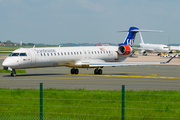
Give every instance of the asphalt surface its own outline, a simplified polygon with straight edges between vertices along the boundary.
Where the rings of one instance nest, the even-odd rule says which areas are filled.
[[[94,75],[94,69],[79,69],[79,75],[70,75],[70,68],[64,67],[54,67],[46,68],[30,69],[26,69],[27,73],[18,73],[16,77],[11,77],[9,73],[0,73],[0,88],[25,88],[30,89],[32,88],[39,89],[39,83],[43,83],[44,87],[42,88],[46,88],[69,89],[76,89],[99,90],[121,90],[123,84],[126,90],[180,90],[180,65],[151,65],[146,66],[129,66],[111,67],[107,67],[103,68],[103,75]],[[0,63],[0,68],[2,68],[1,64],[3,60],[1,58]],[[0,55],[0,57],[3,56],[5,55]],[[134,61],[133,58],[130,59]]]

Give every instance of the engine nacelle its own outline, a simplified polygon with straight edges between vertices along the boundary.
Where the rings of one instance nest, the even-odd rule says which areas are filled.
[[[119,45],[118,52],[119,54],[124,55],[130,55],[133,51],[133,50],[130,46],[126,45],[121,45],[120,47]]]

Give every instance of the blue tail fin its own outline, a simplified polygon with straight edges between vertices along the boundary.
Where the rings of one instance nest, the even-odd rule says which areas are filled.
[[[124,43],[119,44],[119,46],[122,45],[128,45],[132,47],[134,43],[135,37],[137,32],[139,32],[139,29],[135,27],[131,27],[130,26],[129,31],[119,31],[122,32],[129,32],[127,35],[127,36],[124,41]]]

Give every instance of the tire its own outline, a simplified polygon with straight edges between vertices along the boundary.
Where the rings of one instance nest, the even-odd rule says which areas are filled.
[[[102,70],[100,68],[98,71],[99,76],[100,75],[102,75]]]
[[[98,69],[95,69],[94,72],[95,75],[98,74]]]
[[[73,69],[75,68],[71,69],[71,74],[75,74],[75,69]]]
[[[15,73],[11,73],[12,78],[13,77],[16,77],[16,74]]]
[[[74,74],[78,74],[79,72],[79,70],[78,69],[74,69]]]

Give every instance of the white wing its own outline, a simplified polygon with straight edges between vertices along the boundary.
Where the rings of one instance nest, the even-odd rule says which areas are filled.
[[[164,64],[168,63],[178,54],[175,55],[167,61],[165,62],[106,62],[102,60],[95,60],[88,62],[84,62],[80,61],[82,62],[77,62],[76,65],[88,65],[90,67],[98,67],[109,66],[113,66],[111,67],[116,66],[123,66],[138,65],[151,65]]]
[[[153,65],[157,64],[161,64],[161,62],[136,62],[128,63],[114,62],[107,62],[103,63],[89,63],[89,67],[96,67],[109,66],[124,66],[137,65],[152,65],[155,64]]]

